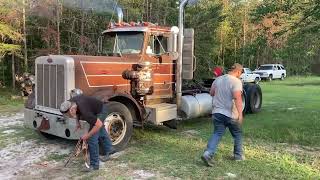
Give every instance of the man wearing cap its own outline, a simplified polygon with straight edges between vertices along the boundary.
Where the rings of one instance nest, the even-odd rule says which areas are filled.
[[[243,120],[242,109],[242,83],[240,79],[239,79],[242,72],[243,66],[237,63],[231,67],[231,68],[228,74],[218,77],[213,83],[210,90],[210,95],[213,96],[213,108],[212,115],[214,126],[214,131],[211,137],[208,142],[207,148],[201,158],[207,166],[213,166],[212,159],[215,153],[216,153],[217,147],[227,127],[233,137],[234,141],[234,160],[244,160],[242,148],[242,134],[241,125]]]
[[[92,97],[87,96],[83,95],[79,95],[73,97],[68,101],[63,102],[60,107],[60,112],[69,117],[77,119],[77,129],[81,128],[80,124],[79,122],[80,118],[88,122],[90,126],[89,132],[86,133],[80,138],[88,142],[88,145],[90,157],[90,167],[89,171],[94,170],[99,170],[99,139],[102,139],[102,144],[107,154],[100,159],[103,161],[107,161],[109,156],[109,152],[111,151],[112,144],[110,139],[107,134],[106,130],[104,127],[103,122],[107,115],[107,110],[106,106],[103,102]]]

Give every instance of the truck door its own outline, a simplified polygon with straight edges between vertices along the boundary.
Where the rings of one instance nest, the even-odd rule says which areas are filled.
[[[175,78],[174,63],[172,59],[170,57],[168,51],[169,36],[165,34],[151,34],[149,37],[148,45],[147,46],[146,53],[151,60],[153,64],[153,73],[154,87],[154,91],[153,95],[149,96],[149,98],[158,98],[160,97],[165,98],[169,98],[173,97],[173,93]]]

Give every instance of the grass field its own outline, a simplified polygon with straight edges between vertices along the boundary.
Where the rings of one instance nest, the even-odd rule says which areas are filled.
[[[8,88],[0,88],[0,113],[5,112],[13,112],[20,111],[23,106],[23,101],[20,97],[20,99],[12,99],[12,96],[17,95],[19,92],[17,90],[13,90]]]
[[[241,162],[231,161],[233,146],[231,134],[227,131],[221,142],[215,158],[215,167],[205,167],[200,158],[213,129],[211,118],[201,118],[189,120],[181,123],[178,130],[174,130],[163,127],[148,126],[143,129],[136,129],[129,145],[122,156],[115,160],[108,162],[112,168],[107,168],[107,172],[100,172],[99,175],[108,179],[126,179],[129,175],[118,167],[119,164],[128,164],[131,169],[143,169],[160,174],[159,179],[163,177],[187,179],[227,179],[231,178],[242,179],[320,179],[320,77],[293,77],[282,81],[264,82],[260,83],[263,93],[263,104],[262,111],[257,114],[246,115],[243,127],[244,137],[244,147],[246,160]],[[22,100],[11,100],[11,90],[0,90],[0,113],[17,111],[23,106]],[[26,129],[17,136],[24,136],[28,139],[39,139],[37,135]],[[47,158],[62,161],[65,156],[53,155]],[[96,173],[87,175],[78,174],[84,178],[90,179],[96,177]]]
[[[263,92],[263,107],[261,112],[257,114],[250,114],[246,116],[243,128],[244,134],[244,144],[246,160],[242,162],[235,162],[230,159],[232,155],[233,143],[231,135],[227,132],[221,142],[215,158],[215,167],[209,168],[204,166],[200,158],[206,145],[208,139],[212,131],[212,123],[210,118],[202,118],[190,120],[182,123],[178,130],[170,130],[166,128],[156,127],[148,127],[143,130],[136,129],[128,151],[122,160],[128,162],[133,166],[163,173],[169,176],[178,177],[184,179],[222,179],[235,177],[238,179],[320,179],[320,77],[296,77],[294,78],[289,78],[284,81],[263,82],[260,84]]]

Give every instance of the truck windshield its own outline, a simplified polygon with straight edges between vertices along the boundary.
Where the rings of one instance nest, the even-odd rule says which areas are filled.
[[[273,66],[261,66],[260,65],[259,70],[272,70]]]
[[[120,33],[116,33],[114,37],[115,38],[114,43],[113,49],[113,53],[126,54],[136,54],[140,53],[142,48],[143,42],[143,33],[141,32],[124,32]]]
[[[245,68],[246,73],[248,74],[252,74],[252,72],[249,68]]]

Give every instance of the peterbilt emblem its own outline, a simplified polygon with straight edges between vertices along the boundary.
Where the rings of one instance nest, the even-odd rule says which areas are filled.
[[[50,58],[48,58],[47,61],[48,63],[52,63],[54,61]]]

